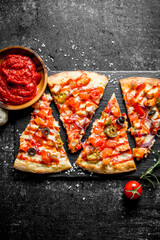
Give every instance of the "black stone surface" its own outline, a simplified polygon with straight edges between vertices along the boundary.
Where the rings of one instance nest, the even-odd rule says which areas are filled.
[[[143,194],[138,201],[128,201],[123,194],[124,185],[129,179],[127,175],[122,180],[113,177],[109,178],[94,178],[90,177],[84,178],[53,178],[21,175],[17,175],[12,167],[17,151],[20,133],[25,127],[30,118],[31,108],[24,111],[16,112],[9,111],[9,122],[4,126],[0,128],[0,185],[1,189],[0,206],[0,239],[25,239],[29,240],[54,239],[65,239],[69,240],[76,239],[94,240],[101,239],[109,240],[122,239],[132,239],[141,240],[160,239],[160,188],[153,189],[147,182],[141,182],[143,186]],[[56,1],[50,0],[0,0],[0,48],[16,45],[26,46],[36,51],[43,59],[51,75],[54,71],[75,70],[80,69],[105,72],[113,71],[117,74],[123,75],[122,71],[158,71],[150,73],[159,77],[160,55],[160,0],[149,1],[113,0],[95,0],[81,1],[75,0],[71,1],[63,0]],[[151,158],[148,162],[144,160],[139,166],[147,164],[151,163]],[[95,118],[101,115],[101,107],[97,112]],[[124,104],[120,110],[125,110]],[[138,175],[133,177],[133,179],[137,179]]]

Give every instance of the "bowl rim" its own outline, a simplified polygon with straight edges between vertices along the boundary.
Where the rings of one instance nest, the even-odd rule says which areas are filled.
[[[48,75],[46,67],[41,57],[33,50],[26,47],[20,46],[9,46],[11,47],[6,47],[2,49],[0,49],[0,55],[3,51],[4,52],[11,49],[22,49],[27,51],[35,56],[40,62],[41,63],[44,74],[44,83],[42,87],[34,98],[27,102],[23,104],[19,105],[12,105],[6,104],[2,102],[0,102],[0,107],[5,109],[8,110],[17,110],[24,109],[31,106],[32,105],[37,101],[38,101],[40,97],[41,97],[44,92],[46,88],[48,79]]]

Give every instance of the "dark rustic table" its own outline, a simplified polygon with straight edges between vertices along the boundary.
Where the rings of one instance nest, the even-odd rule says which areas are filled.
[[[98,177],[88,176],[82,177],[81,174],[74,176],[42,177],[28,174],[18,173],[12,169],[13,163],[18,150],[19,136],[29,120],[32,109],[28,108],[24,111],[15,112],[9,111],[9,122],[4,126],[0,128],[0,185],[1,189],[0,206],[0,230],[1,234],[0,239],[18,240],[67,239],[65,240],[80,239],[89,240],[106,239],[110,240],[122,239],[141,240],[160,239],[160,188],[153,189],[149,183],[140,181],[143,186],[143,194],[138,201],[128,201],[123,194],[124,185],[130,179],[139,179],[141,172],[141,166],[149,166],[153,163],[151,155],[149,160],[142,160],[136,175],[120,175],[120,177]],[[50,0],[0,0],[0,48],[16,45],[26,46],[36,51],[43,59],[50,75],[56,71],[85,69],[86,70],[110,72],[111,78],[114,74],[125,75],[133,73],[143,75],[143,71],[151,71],[147,74],[160,78],[159,68],[160,64],[160,0],[149,1],[141,0],[104,0],[100,1],[96,0],[81,1],[75,0],[71,1],[63,0],[56,1]],[[160,143],[157,139],[157,149]]]

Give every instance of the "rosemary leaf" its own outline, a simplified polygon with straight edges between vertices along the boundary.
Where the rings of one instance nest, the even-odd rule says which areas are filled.
[[[156,168],[160,167],[160,154],[156,151],[152,151],[153,153],[157,155],[158,159],[156,163],[152,166],[144,173],[142,175],[140,178],[143,179],[141,178],[148,180],[153,186],[155,189],[155,184],[153,182],[150,178],[153,177],[151,178],[155,178],[156,181],[159,186],[160,186],[160,180],[159,182],[158,178],[153,172]]]
[[[148,180],[152,185],[155,189],[155,185],[152,180],[148,177],[144,177],[144,179]]]

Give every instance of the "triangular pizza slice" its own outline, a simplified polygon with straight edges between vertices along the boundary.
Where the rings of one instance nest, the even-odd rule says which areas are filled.
[[[100,119],[95,120],[91,133],[88,139],[83,143],[83,149],[78,158],[75,164],[86,170],[102,174],[110,174],[126,172],[131,171],[136,169],[136,167],[132,155],[127,136],[127,130],[128,124],[126,120],[126,114],[121,114],[120,110],[115,94],[113,94],[105,109],[102,113],[102,115]]]
[[[129,119],[131,124],[130,132],[134,136],[136,144],[136,148],[133,149],[133,156],[139,160],[147,156],[151,148],[155,141],[155,136],[160,127],[160,80],[158,79],[139,77],[132,77],[127,79],[122,79],[120,80],[123,96],[126,106],[128,114]]]
[[[105,87],[108,82],[108,78],[104,76],[97,73],[92,72],[80,71],[72,71],[68,72],[64,72],[58,73],[54,75],[49,76],[48,80],[48,84],[55,102],[60,113],[60,117],[67,132],[68,140],[68,146],[72,153],[73,153],[81,149],[81,140],[86,131],[86,130],[95,111],[98,107],[100,100],[103,95]]]
[[[62,171],[71,168],[71,165],[65,151],[63,147],[63,143],[60,136],[59,131],[59,126],[57,121],[53,118],[52,114],[52,110],[50,106],[51,101],[53,100],[50,94],[43,94],[40,100],[36,102],[33,106],[34,110],[32,114],[30,123],[28,125],[25,130],[22,134],[20,138],[20,145],[18,154],[14,164],[14,168],[23,171],[37,173],[53,173]]]

